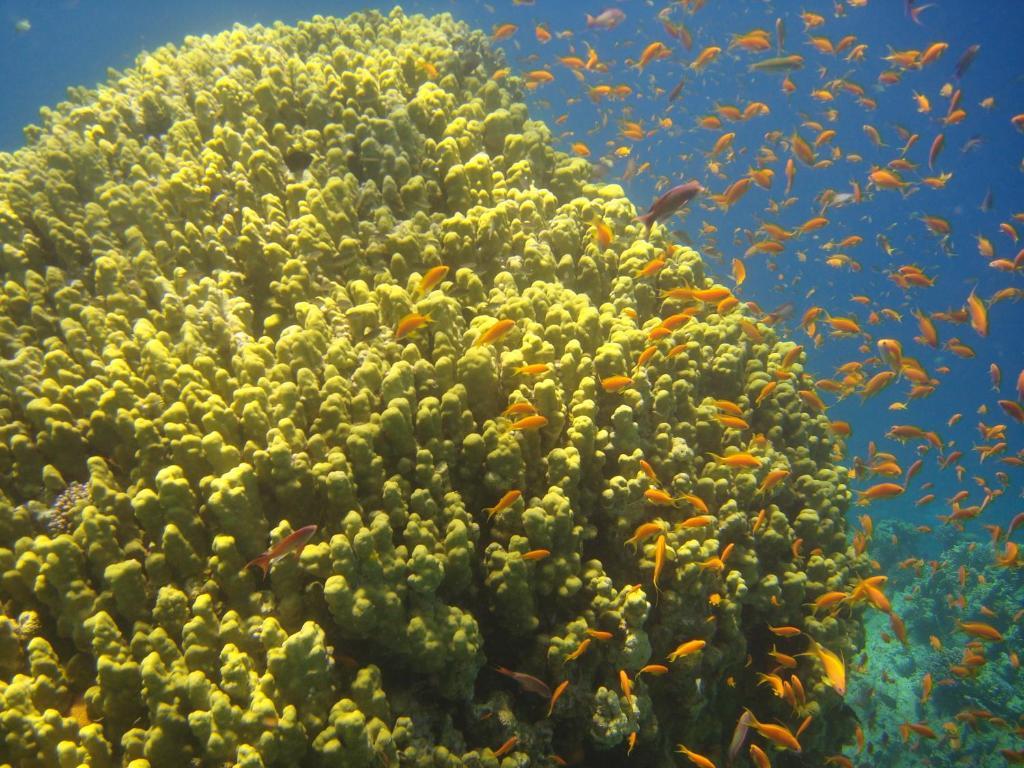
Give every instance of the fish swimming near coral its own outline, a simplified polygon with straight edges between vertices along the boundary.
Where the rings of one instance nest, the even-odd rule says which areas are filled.
[[[271,566],[293,552],[298,557],[305,546],[318,529],[317,525],[307,525],[295,531],[267,550],[246,564],[245,569],[256,565],[261,569],[265,578],[269,571]]]
[[[636,220],[641,221],[647,228],[648,235],[654,223],[668,218],[679,210],[691,200],[703,191],[701,184],[694,179],[685,183],[672,188],[659,197],[652,205],[647,213],[636,217]]]
[[[548,699],[552,698],[552,693],[548,685],[538,678],[529,674],[511,670],[504,667],[498,666],[495,671],[514,680],[520,685],[523,690],[534,693]]]

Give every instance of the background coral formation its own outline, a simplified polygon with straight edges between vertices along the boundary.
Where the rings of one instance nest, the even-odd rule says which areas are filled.
[[[79,90],[27,131],[28,146],[0,159],[1,344],[0,547],[0,760],[20,765],[286,765],[520,765],[624,758],[628,740],[637,766],[665,763],[676,741],[720,755],[744,705],[765,721],[815,718],[801,738],[805,757],[826,754],[850,734],[844,708],[814,658],[799,657],[807,697],[797,711],[758,682],[773,644],[790,654],[807,650],[806,638],[776,638],[769,625],[798,626],[833,651],[852,656],[860,630],[848,611],[814,616],[806,603],[854,583],[866,560],[847,544],[844,511],[849,498],[828,419],[802,398],[800,354],[742,308],[661,297],[668,287],[710,288],[699,255],[685,248],[666,251],[658,226],[648,242],[620,188],[591,184],[589,163],[553,151],[547,127],[529,119],[515,79],[491,79],[502,63],[482,36],[447,17],[406,17],[399,10],[269,28],[243,28],[157,50],[95,91]],[[320,530],[302,553],[275,563],[267,580],[244,564],[293,530],[314,523]],[[493,670],[496,665],[568,686],[556,705]],[[659,676],[636,673],[694,638],[707,643]],[[513,402],[532,402],[546,424],[519,430],[501,413]],[[399,340],[391,329],[413,311],[430,317],[425,327]],[[662,318],[688,307],[695,318],[649,340]],[[748,428],[722,422],[716,399],[737,402]],[[442,264],[451,269],[437,290],[417,291],[424,272]],[[712,456],[750,452],[761,466],[737,469]],[[474,345],[499,318],[515,321],[506,336]],[[661,521],[661,533],[624,547],[639,524]],[[595,215],[616,233],[609,245],[593,238]],[[487,510],[512,489],[523,495],[490,517]],[[790,472],[782,483],[764,487],[772,469]],[[664,547],[657,592],[652,584],[658,548]],[[632,377],[621,389],[601,385],[611,376]],[[549,368],[533,376],[516,369],[541,362]],[[704,525],[682,525],[706,505]],[[637,274],[658,255],[665,266]]]

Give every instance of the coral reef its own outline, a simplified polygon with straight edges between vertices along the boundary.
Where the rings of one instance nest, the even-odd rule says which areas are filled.
[[[1009,763],[999,752],[1018,748],[1013,719],[1005,720],[998,713],[1024,711],[1024,690],[1017,652],[1024,637],[1018,621],[1022,613],[1019,596],[1024,588],[1024,571],[993,562],[992,545],[948,524],[922,538],[911,523],[885,520],[876,528],[877,544],[873,549],[890,580],[893,607],[905,620],[908,643],[900,644],[883,613],[874,613],[864,622],[867,636],[863,655],[856,660],[865,670],[851,688],[850,697],[863,721],[871,761],[901,768],[927,764],[950,768],[971,761],[980,765]],[[961,630],[960,622],[984,622],[998,629],[1004,637],[999,641],[982,640]],[[928,727],[934,736],[907,730],[907,722]]]
[[[777,698],[756,676],[775,668],[768,651],[804,652],[807,638],[776,636],[768,627],[791,624],[849,659],[861,640],[858,613],[815,614],[807,604],[827,591],[848,589],[869,567],[848,541],[844,513],[850,498],[828,419],[803,397],[802,352],[707,277],[698,253],[666,243],[661,226],[647,236],[619,186],[591,183],[589,162],[554,151],[546,125],[528,119],[519,78],[493,79],[503,61],[483,36],[443,15],[431,19],[394,12],[243,29],[156,50],[94,91],[80,89],[26,130],[27,147],[0,157],[0,345],[0,601],[0,761],[21,765],[317,765],[514,766],[622,760],[631,745],[635,765],[669,765],[675,741],[720,757],[745,705],[766,722],[812,720],[800,740],[811,763],[851,736],[852,722],[817,658],[797,657],[806,697]],[[275,559],[266,577],[247,562],[309,524],[318,529],[302,552]],[[615,233],[611,243],[594,237],[595,216]],[[673,649],[696,639],[704,646],[666,662]],[[429,270],[443,266],[437,286],[420,290]]]

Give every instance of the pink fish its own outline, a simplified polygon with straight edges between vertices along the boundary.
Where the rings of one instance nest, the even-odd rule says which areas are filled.
[[[499,673],[513,679],[526,691],[531,692],[548,699],[551,697],[551,692],[549,687],[537,677],[525,673],[513,671],[503,667],[499,666],[494,669]]]
[[[739,719],[735,728],[730,744],[728,752],[730,764],[734,762],[745,742],[752,720],[752,713],[746,709]]]
[[[271,566],[289,554],[294,551],[297,557],[301,554],[301,551],[318,529],[317,525],[309,525],[298,529],[245,565],[246,570],[252,566],[259,566],[265,579]]]
[[[626,14],[618,8],[610,8],[603,11],[596,16],[586,15],[587,28],[599,28],[607,30],[611,30],[620,24],[626,18]]]
[[[655,222],[668,218],[701,192],[704,190],[698,181],[690,181],[672,188],[659,197],[652,205],[648,212],[641,216],[637,216],[636,220],[640,221],[646,225],[648,234]]]

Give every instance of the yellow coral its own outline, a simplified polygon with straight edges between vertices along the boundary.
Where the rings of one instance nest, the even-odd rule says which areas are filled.
[[[851,647],[857,624],[846,617],[813,617],[804,604],[857,578],[865,559],[846,549],[843,513],[850,494],[830,458],[835,444],[826,418],[806,408],[788,379],[757,403],[782,354],[770,328],[753,341],[743,332],[742,311],[661,295],[664,288],[709,288],[698,253],[681,247],[653,275],[636,275],[666,244],[647,240],[619,186],[590,184],[588,162],[553,151],[547,126],[530,120],[517,90],[490,77],[504,62],[478,33],[444,15],[429,20],[396,12],[234,30],[153,52],[95,91],[77,90],[30,132],[30,145],[0,160],[0,257],[7,279],[0,291],[1,540],[0,644],[14,661],[0,668],[5,735],[0,760],[180,765],[184,760],[261,764],[307,761],[433,765],[478,761],[503,743],[537,761],[555,748],[608,750],[638,731],[669,740],[727,740],[734,696],[716,698],[711,718],[695,686],[734,675],[741,696],[758,691],[745,657],[768,652],[767,624],[796,621],[831,648]],[[590,649],[573,663],[573,685],[550,726],[536,718],[536,702],[485,668],[499,664],[553,683],[565,677],[564,659],[586,641]],[[684,639],[707,643],[688,663],[619,697],[619,684]],[[306,524],[319,529],[302,553],[277,559],[265,584],[244,566],[274,541]],[[677,507],[648,503],[654,488],[708,508],[702,526],[684,526]],[[621,545],[639,525],[657,519],[664,534],[641,555]],[[749,429],[725,429],[713,404],[732,400]],[[434,322],[400,340],[391,329],[414,311]],[[40,614],[47,639],[16,629],[23,611]],[[419,294],[421,276],[440,264],[449,268],[444,284]],[[689,305],[694,318],[651,339],[651,330]],[[490,519],[485,508],[514,490],[523,501]],[[590,233],[596,215],[616,233],[602,248]],[[712,457],[749,452],[757,459],[733,470]],[[634,383],[624,392],[608,392],[601,380],[629,373]],[[818,676],[814,706],[839,712]],[[524,422],[502,415],[510,403],[532,403]],[[634,760],[653,760],[659,747],[640,739]],[[764,476],[782,465],[791,475],[767,491]],[[548,363],[543,377],[515,375],[525,363]],[[473,344],[501,320],[501,343]],[[662,595],[653,606],[655,556]],[[74,503],[55,498],[74,487]]]

